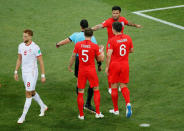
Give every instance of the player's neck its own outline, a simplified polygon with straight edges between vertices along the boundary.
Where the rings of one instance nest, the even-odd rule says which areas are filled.
[[[121,35],[123,33],[119,32],[116,32],[115,35]]]
[[[118,19],[114,19],[114,21],[117,21],[115,22],[119,21],[120,17]]]
[[[91,40],[91,37],[85,37],[85,40]]]
[[[29,46],[32,42],[32,40],[30,40],[24,44],[27,46]]]
[[[81,32],[84,32],[84,29],[81,29]]]

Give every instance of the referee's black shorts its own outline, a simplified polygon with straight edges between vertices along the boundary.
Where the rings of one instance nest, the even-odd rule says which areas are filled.
[[[74,74],[77,78],[78,76],[79,64],[79,56],[74,56],[76,57],[75,60],[75,69]]]

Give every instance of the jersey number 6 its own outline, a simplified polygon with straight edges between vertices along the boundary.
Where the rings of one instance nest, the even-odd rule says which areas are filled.
[[[120,47],[120,56],[124,56],[126,53],[126,45],[122,44]],[[122,52],[123,50],[123,54]]]
[[[86,62],[88,61],[88,55],[86,53],[89,51],[87,50],[82,50],[82,56],[84,56],[86,57],[81,59],[83,60],[81,61]]]

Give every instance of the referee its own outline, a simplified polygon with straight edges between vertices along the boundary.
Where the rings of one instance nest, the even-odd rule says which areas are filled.
[[[60,48],[59,47],[69,43],[72,42],[74,42],[76,44],[78,42],[85,40],[84,31],[85,28],[88,28],[88,21],[84,19],[83,18],[80,22],[81,32],[76,32],[72,34],[72,35],[65,39],[57,43],[56,44],[56,48]],[[94,108],[91,104],[91,100],[93,95],[93,88],[90,88],[89,86],[88,91],[86,103],[84,107],[84,109],[88,110],[94,113],[95,113],[95,109]],[[75,69],[74,74],[76,78],[78,78],[78,74],[79,62],[78,54],[76,55],[75,64]],[[96,44],[97,44],[97,42],[94,36],[92,36],[91,41]],[[101,62],[98,62],[98,71],[101,71]],[[76,86],[76,91],[78,95],[78,86]]]

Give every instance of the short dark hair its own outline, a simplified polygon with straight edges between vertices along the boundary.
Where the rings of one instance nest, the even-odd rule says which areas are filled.
[[[22,32],[29,34],[27,35],[33,36],[33,31],[29,29],[27,29]]]
[[[121,8],[118,6],[113,6],[112,8],[112,12],[114,10],[119,10],[121,13]]]
[[[92,37],[93,35],[93,30],[90,28],[85,28],[84,33],[85,36],[88,37]]]
[[[83,29],[88,28],[88,21],[86,19],[82,19],[80,22],[80,25]]]
[[[121,32],[122,28],[122,23],[118,22],[114,22],[112,25],[113,29],[118,32]]]

